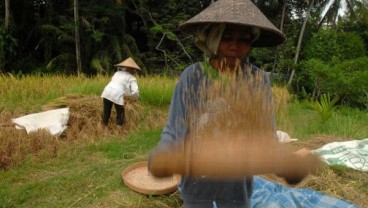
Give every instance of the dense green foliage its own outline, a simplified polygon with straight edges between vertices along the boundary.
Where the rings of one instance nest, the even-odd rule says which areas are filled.
[[[10,5],[8,13],[10,18],[6,19],[5,1],[0,2],[0,21],[3,25],[0,30],[0,72],[16,74],[77,74],[77,68],[76,43],[80,44],[81,55],[82,73],[88,76],[99,74],[109,75],[113,70],[113,65],[129,56],[133,57],[143,70],[144,74],[178,75],[187,66],[192,63],[203,59],[203,54],[194,46],[194,37],[177,29],[179,25],[211,4],[212,0],[189,0],[185,1],[167,0],[110,0],[104,1],[94,0],[90,1],[80,0],[78,5],[79,17],[78,21],[74,21],[74,1],[48,0],[44,1],[34,0],[15,0],[9,1]],[[366,0],[350,0],[344,16],[338,16],[342,1],[334,1],[331,6],[327,0],[304,1],[294,0],[283,1],[277,0],[266,1],[262,0],[252,0],[274,25],[282,30],[287,38],[287,42],[275,48],[255,48],[250,56],[250,60],[267,71],[278,72],[281,83],[286,83],[292,71],[296,71],[295,78],[291,84],[290,88],[299,95],[312,95],[311,100],[321,94],[314,92],[314,72],[310,72],[302,65],[312,59],[319,59],[325,62],[326,67],[332,67],[339,61],[366,56],[368,46],[367,19],[368,9]],[[75,28],[79,31],[80,40],[76,39]],[[302,26],[307,17],[305,31]],[[310,84],[305,80],[313,80]]]
[[[326,62],[332,61],[335,59],[342,61],[349,59],[353,59],[361,57],[366,55],[366,49],[363,41],[359,35],[351,33],[345,32],[342,33],[340,32],[323,29],[317,33],[313,35],[308,44],[305,48],[304,53],[307,60],[314,58],[319,59]]]
[[[347,60],[340,62],[335,62],[335,64],[329,64],[318,59],[310,59],[302,64],[304,79],[300,81],[302,86],[308,87],[307,91],[312,92],[311,96],[313,99],[323,94],[328,93],[334,96],[338,96],[340,99],[340,104],[365,108],[368,106],[368,87],[367,83],[368,77],[368,56],[364,56],[356,59]]]

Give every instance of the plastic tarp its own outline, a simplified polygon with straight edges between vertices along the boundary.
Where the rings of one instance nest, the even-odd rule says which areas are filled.
[[[342,199],[324,194],[320,192],[307,189],[295,188],[291,188],[278,183],[273,182],[257,176],[254,176],[254,189],[252,197],[252,207],[255,208],[321,208],[358,208],[357,206],[346,201]]]
[[[49,133],[53,135],[58,136],[67,128],[67,124],[69,119],[69,108],[62,108],[60,109],[50,110],[38,113],[31,114],[24,116],[18,118],[12,119],[12,123],[14,123],[16,128],[19,129],[25,129],[28,134],[37,131],[41,129],[46,129]]]
[[[329,165],[335,165],[346,166],[357,170],[364,171],[368,172],[368,138],[366,139],[358,140],[354,140],[342,142],[335,142],[327,144],[315,150],[311,150],[311,154],[318,154],[324,162],[325,162]]]

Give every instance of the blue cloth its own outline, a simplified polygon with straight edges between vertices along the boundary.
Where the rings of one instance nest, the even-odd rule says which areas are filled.
[[[254,177],[254,188],[252,198],[251,200],[253,208],[298,208],[302,207],[305,208],[358,208],[357,206],[341,199],[332,196],[326,195],[320,192],[307,189],[296,188],[292,188],[285,186],[281,184],[272,182],[260,177]]]

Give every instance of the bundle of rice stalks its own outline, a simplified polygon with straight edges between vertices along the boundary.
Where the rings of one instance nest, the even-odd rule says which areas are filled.
[[[276,114],[279,119],[284,119],[286,115],[287,111],[287,105],[291,99],[291,96],[286,86],[273,86],[272,89],[274,102],[274,106]]]
[[[244,74],[246,78],[239,79],[238,74],[224,74],[218,79],[212,81],[209,86],[206,81],[197,89],[189,89],[187,97],[193,98],[186,104],[188,114],[185,121],[177,121],[186,123],[191,131],[183,142],[171,147],[171,149],[157,149],[151,156],[151,172],[158,177],[171,175],[177,173],[182,175],[197,176],[204,175],[215,178],[236,178],[248,175],[271,173],[276,173],[286,178],[289,183],[296,183],[310,172],[314,171],[319,164],[318,158],[298,158],[277,142],[274,123],[274,110],[271,100],[271,89],[265,84],[264,73],[254,74],[249,70]]]
[[[59,140],[53,136],[46,131],[42,130],[28,134],[24,131],[17,130],[11,122],[11,119],[21,114],[20,112],[16,112],[2,111],[0,114],[0,120],[1,124],[0,129],[0,169],[7,169],[15,165],[20,162],[30,154],[45,155],[45,154],[49,157],[55,157],[58,147]]]
[[[103,107],[101,97],[95,95],[93,96],[84,96],[71,94],[57,99],[44,106],[44,110],[59,108],[64,107],[69,107],[70,111],[70,116],[65,136],[69,139],[76,140],[85,138],[93,141],[101,137],[106,136],[118,135],[120,136],[125,133],[132,130],[137,127],[140,121],[142,110],[142,108],[138,102],[129,101],[125,102],[125,119],[126,123],[124,127],[122,128],[113,122],[116,116],[116,112],[113,109],[110,120],[110,124],[106,127],[101,125],[102,113]]]
[[[126,102],[126,119],[127,125],[123,127],[117,125],[113,122],[107,127],[100,126],[102,110],[102,102],[100,96],[84,96],[72,94],[54,100],[43,106],[43,111],[68,107],[70,113],[68,123],[68,127],[60,137],[53,136],[45,130],[41,130],[29,134],[25,131],[17,130],[11,122],[12,118],[18,117],[24,113],[16,112],[0,111],[0,118],[1,123],[0,130],[0,169],[6,169],[22,161],[27,155],[42,154],[47,154],[48,157],[56,157],[58,151],[62,145],[66,145],[71,142],[76,143],[85,143],[94,142],[104,138],[118,137],[122,137],[130,131],[138,126],[141,116],[142,108],[138,102]],[[116,113],[113,111],[111,117],[113,119]]]
[[[140,121],[142,116],[143,108],[140,104],[139,102],[127,99],[125,101],[125,115],[126,125],[128,128],[129,129],[134,129],[139,126],[138,125]]]

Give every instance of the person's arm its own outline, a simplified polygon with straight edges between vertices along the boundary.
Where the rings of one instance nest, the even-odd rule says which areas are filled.
[[[158,145],[155,149],[151,151],[148,161],[149,165],[149,169],[153,175],[158,176],[168,176],[173,173],[173,169],[166,169],[166,167],[174,167],[175,164],[168,165],[167,160],[169,157],[171,162],[176,163],[178,162],[174,155],[173,157],[169,156],[175,154],[177,149],[184,141],[187,134],[188,129],[187,114],[187,109],[186,102],[191,99],[188,97],[190,93],[188,88],[189,84],[189,74],[187,69],[182,74],[172,96],[167,123],[163,129],[160,141]],[[160,158],[162,155],[163,159],[165,162],[160,162]]]
[[[274,174],[277,176],[283,178],[289,184],[294,185],[299,183],[309,174],[309,170],[314,168],[310,167],[303,167],[303,164],[307,166],[316,166],[316,161],[312,159],[309,160],[305,159],[306,155],[304,151],[299,151],[292,153],[287,151],[289,150],[283,149],[281,147],[280,151],[286,151],[284,152],[280,152],[276,154],[284,155],[288,158],[284,158],[287,159],[291,161],[295,161],[292,163],[299,163],[301,164],[299,168],[294,168],[293,172],[286,171],[282,171]],[[267,88],[268,94],[268,98],[270,102],[274,105],[274,103],[272,91],[272,86],[270,76],[270,74],[266,72],[264,75],[265,80],[265,84]],[[278,139],[277,135],[276,122],[276,116],[274,111],[273,110],[272,123],[275,139]],[[291,159],[291,158],[295,158],[296,159]],[[259,70],[261,69],[257,69],[257,71]]]
[[[133,77],[129,79],[129,83],[130,89],[129,97],[133,99],[134,100],[138,100],[139,96],[139,90],[136,78],[134,77]]]

